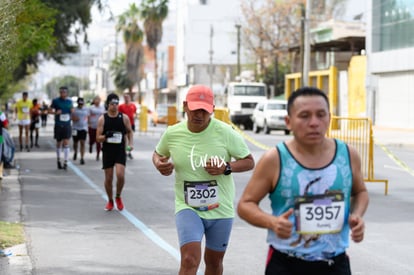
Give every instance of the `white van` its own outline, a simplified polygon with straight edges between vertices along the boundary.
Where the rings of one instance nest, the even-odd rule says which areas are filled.
[[[266,96],[266,84],[257,82],[230,82],[226,87],[224,91],[224,99],[225,101],[224,106],[229,109],[230,119],[234,124],[239,125],[243,125],[245,130],[252,130],[253,124],[251,117],[255,108],[257,103],[260,102],[266,101],[267,97]]]

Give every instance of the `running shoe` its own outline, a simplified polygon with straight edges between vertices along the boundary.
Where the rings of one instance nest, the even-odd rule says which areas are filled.
[[[63,165],[63,169],[66,170],[67,170],[67,162],[65,161]]]
[[[108,201],[108,202],[105,207],[105,211],[109,211],[113,210],[114,206],[113,201],[112,200]]]
[[[62,165],[61,164],[60,160],[57,160],[57,168],[59,169],[63,169]]]
[[[85,163],[84,159],[81,159],[80,162],[81,165],[84,165]]]
[[[77,153],[75,152],[73,156],[73,157],[74,162],[77,158]]]
[[[116,200],[117,209],[120,211],[122,211],[124,207],[121,197],[117,197]]]

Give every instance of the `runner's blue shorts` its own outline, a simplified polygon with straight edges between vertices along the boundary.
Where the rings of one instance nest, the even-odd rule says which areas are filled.
[[[194,210],[188,209],[180,210],[176,215],[176,225],[180,247],[191,242],[201,242],[204,234],[206,241],[206,247],[215,251],[224,252],[227,248],[233,223],[233,218],[217,219],[202,219]]]

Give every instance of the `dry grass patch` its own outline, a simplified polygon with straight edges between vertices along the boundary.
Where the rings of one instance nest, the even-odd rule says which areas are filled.
[[[0,221],[0,249],[4,249],[10,247],[23,243],[24,243],[24,236],[23,225],[20,223],[12,223],[8,222]]]

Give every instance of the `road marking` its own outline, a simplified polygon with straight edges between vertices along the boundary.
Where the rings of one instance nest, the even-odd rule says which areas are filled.
[[[384,168],[393,169],[391,170],[405,171],[405,169],[402,169],[404,168],[388,165],[384,165]]]
[[[251,143],[257,147],[266,151],[272,148],[274,148],[273,147],[265,145],[257,141],[248,135],[243,131],[236,125],[231,122],[230,121],[230,125],[240,134],[247,140]]]
[[[172,256],[178,261],[180,261],[180,255],[178,250],[173,247],[164,240],[157,234],[136,217],[132,214],[126,209],[122,210],[124,211],[119,211],[120,214],[124,216],[127,220],[143,233],[152,241],[167,252]],[[79,168],[69,161],[67,166],[74,171],[79,177],[93,189],[100,194],[102,198],[106,201],[107,199],[106,193],[100,188],[82,172]]]
[[[399,166],[405,171],[411,175],[414,176],[414,170],[409,167],[406,163],[401,160],[391,152],[388,148],[381,144],[377,144],[388,156],[389,157]]]

